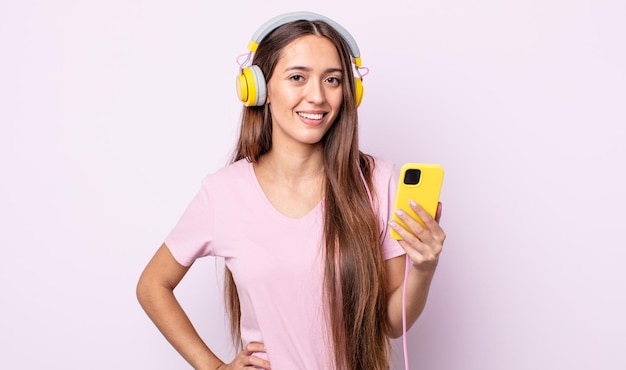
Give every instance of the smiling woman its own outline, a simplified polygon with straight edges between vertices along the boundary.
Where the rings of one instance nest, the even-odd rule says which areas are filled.
[[[269,21],[254,35],[250,50],[254,55],[254,65],[243,65],[238,80],[238,94],[244,105],[240,134],[231,164],[207,176],[196,196],[144,270],[137,287],[138,300],[160,331],[195,369],[238,369],[253,367],[265,369],[389,369],[389,339],[402,335],[404,317],[410,326],[422,312],[445,236],[438,223],[441,207],[433,219],[416,204],[406,204],[425,221],[423,226],[398,211],[407,228],[390,221],[396,180],[393,163],[359,151],[357,108],[362,98],[359,51],[351,36],[338,24],[319,14],[301,12],[282,15]],[[202,341],[172,292],[196,259],[206,256],[223,256],[226,266],[226,302],[231,321],[231,332],[240,353],[225,364]],[[399,242],[390,237],[389,226],[404,238]],[[403,303],[403,286],[407,287],[406,307]]]

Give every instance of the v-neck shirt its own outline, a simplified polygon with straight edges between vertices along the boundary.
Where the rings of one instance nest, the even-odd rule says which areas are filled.
[[[209,256],[222,257],[232,273],[239,296],[241,312],[241,336],[244,346],[250,342],[264,342],[273,369],[329,369],[333,358],[330,342],[330,334],[324,310],[323,285],[324,274],[323,201],[301,218],[291,218],[278,211],[267,198],[256,177],[252,163],[242,159],[204,177],[200,188],[175,226],[164,240],[177,262],[188,267],[198,258]],[[376,158],[373,179],[377,212],[380,221],[382,255],[386,260],[406,253],[398,243],[390,237],[387,222],[391,214],[397,181],[397,171],[392,163]]]

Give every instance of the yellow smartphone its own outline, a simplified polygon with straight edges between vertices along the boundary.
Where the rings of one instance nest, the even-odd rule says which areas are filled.
[[[413,200],[419,204],[434,218],[436,213],[443,181],[444,171],[442,166],[438,164],[416,163],[405,163],[400,170],[392,218],[405,228],[406,226],[403,221],[396,215],[395,210],[400,208],[423,226],[425,226],[423,222],[412,210],[409,205],[409,200]],[[402,240],[402,237],[394,230],[390,228],[391,236],[397,240]]]

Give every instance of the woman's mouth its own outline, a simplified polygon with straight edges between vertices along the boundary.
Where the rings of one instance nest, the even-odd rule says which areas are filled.
[[[324,116],[324,114],[322,113],[310,113],[298,112],[298,115],[303,118],[307,119],[316,120],[321,120]]]

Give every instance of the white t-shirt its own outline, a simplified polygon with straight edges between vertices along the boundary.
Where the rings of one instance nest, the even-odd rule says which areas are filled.
[[[330,337],[323,312],[323,270],[324,266],[323,239],[323,201],[306,215],[298,219],[290,218],[277,211],[265,196],[256,177],[252,164],[245,160],[241,160],[205,177],[200,190],[193,199],[175,227],[166,238],[165,243],[177,261],[187,267],[196,259],[207,255],[223,257],[234,278],[238,291],[241,310],[241,335],[244,347],[248,342],[263,342],[273,370],[315,369],[328,369],[333,357],[329,344]],[[390,163],[377,158],[373,181],[377,197],[381,230],[381,246],[384,260],[403,255],[404,251],[395,240],[390,237],[387,222],[392,210],[397,180],[395,167]]]

